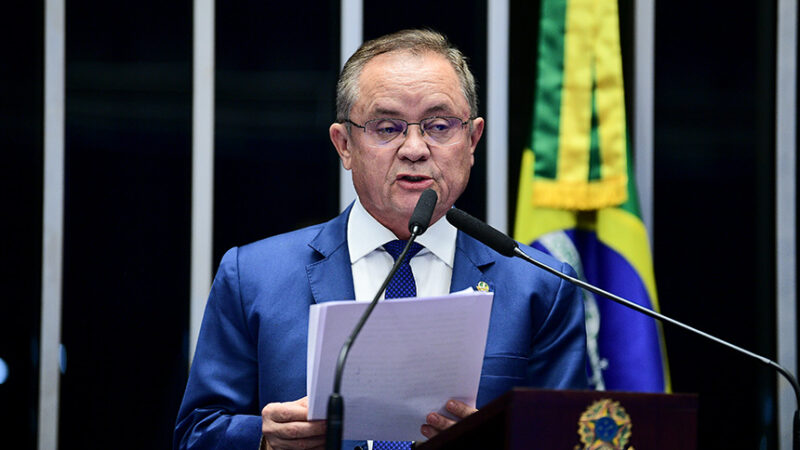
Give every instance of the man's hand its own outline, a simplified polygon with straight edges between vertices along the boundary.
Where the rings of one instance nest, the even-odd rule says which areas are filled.
[[[421,426],[421,432],[426,438],[430,439],[440,432],[458,422],[434,412],[426,416],[426,424]],[[445,406],[446,410],[460,420],[477,411],[477,409],[471,407],[462,402],[455,400],[449,400]]]
[[[326,421],[307,421],[308,405],[308,398],[304,397],[293,402],[277,403],[269,403],[262,410],[262,431],[267,450],[295,449],[311,449],[324,448],[325,442]]]

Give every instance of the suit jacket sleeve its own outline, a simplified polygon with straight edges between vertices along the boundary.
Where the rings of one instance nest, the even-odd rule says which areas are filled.
[[[239,284],[238,249],[234,248],[228,251],[223,258],[213,284],[206,307],[192,368],[178,418],[174,436],[174,449],[258,449],[261,432],[260,408],[257,403],[258,395],[258,369],[256,339],[248,326]]]
[[[533,318],[534,323],[539,323],[534,328],[533,345],[528,367],[528,379],[535,385],[555,389],[587,389],[586,360],[586,339],[583,300],[580,289],[566,281],[559,279],[554,301],[546,305],[550,307],[541,311],[538,315],[540,319]],[[561,272],[577,278],[575,271],[565,262],[559,269]]]

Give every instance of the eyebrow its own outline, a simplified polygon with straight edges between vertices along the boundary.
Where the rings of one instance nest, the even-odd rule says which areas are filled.
[[[399,112],[396,110],[387,108],[383,108],[379,107],[374,112],[374,114],[381,116],[390,117],[394,117],[399,116]]]
[[[425,111],[425,115],[434,114],[439,114],[443,113],[448,114],[455,114],[448,106],[443,104],[439,104],[428,108]]]
[[[450,107],[444,104],[438,104],[433,106],[426,109],[423,114],[423,117],[430,117],[434,115],[441,114],[455,114],[450,108]],[[375,109],[374,114],[378,116],[387,117],[399,118],[400,114],[398,110],[393,109],[389,108],[379,107]]]

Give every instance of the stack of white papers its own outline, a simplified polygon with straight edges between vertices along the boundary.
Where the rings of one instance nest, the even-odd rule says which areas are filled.
[[[466,292],[439,297],[388,300],[378,304],[350,350],[341,383],[341,393],[345,402],[343,438],[349,440],[425,440],[419,430],[429,412],[444,412],[445,402],[453,397],[474,407],[479,383],[493,297],[492,293]],[[335,366],[342,345],[367,307],[369,302],[339,301],[312,305],[310,310],[307,373],[307,391],[309,395],[309,420],[325,419],[328,399],[332,391]]]

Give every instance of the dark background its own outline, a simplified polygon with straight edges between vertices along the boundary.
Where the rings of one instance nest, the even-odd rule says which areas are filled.
[[[26,3],[15,9],[15,14],[7,14],[9,6],[0,6],[0,66],[0,178],[2,193],[2,210],[0,222],[0,282],[4,289],[0,297],[0,356],[8,365],[8,378],[0,387],[0,435],[13,436],[19,448],[35,448],[38,407],[39,375],[38,356],[40,325],[42,234],[44,77],[43,72],[44,35],[43,2]]]
[[[63,332],[68,364],[61,381],[60,448],[168,448],[187,373],[191,173],[192,1],[115,3],[67,1],[66,66],[66,153]],[[774,277],[774,153],[775,1],[724,6],[684,1],[656,2],[654,258],[661,311],[768,357],[775,358]],[[216,13],[214,264],[227,248],[330,218],[338,212],[338,160],[326,132],[334,116],[334,89],[339,66],[339,1],[323,0],[300,7],[290,2],[218,2]],[[37,421],[43,170],[43,5],[39,1],[0,6],[0,138],[3,203],[0,273],[5,290],[0,305],[0,357],[9,364],[9,379],[0,386],[0,433],[12,448],[35,449]],[[673,390],[700,394],[700,448],[776,448],[775,377],[758,364],[681,332],[665,329]],[[443,32],[470,57],[479,86],[480,108],[485,112],[486,58],[486,2],[425,2],[414,0],[392,8],[366,1],[364,39],[403,28],[427,26]],[[511,0],[510,61],[509,212],[513,215],[521,151],[529,137],[539,11],[538,3]],[[485,218],[485,144],[479,144],[470,186],[458,205]],[[623,0],[620,5],[628,99],[632,96],[633,1]]]

